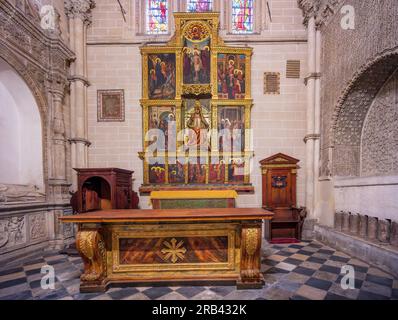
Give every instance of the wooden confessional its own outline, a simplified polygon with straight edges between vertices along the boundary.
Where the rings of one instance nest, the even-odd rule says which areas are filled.
[[[299,160],[280,153],[260,161],[262,172],[262,205],[264,209],[274,212],[274,217],[269,223],[269,240],[273,243],[282,243],[297,242],[301,240],[302,225],[304,221],[306,213],[305,208],[298,208],[296,205],[296,185],[298,164]]]

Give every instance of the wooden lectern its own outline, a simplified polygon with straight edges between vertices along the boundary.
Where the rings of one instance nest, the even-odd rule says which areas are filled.
[[[262,171],[262,207],[267,210],[274,212],[274,217],[269,224],[269,235],[271,243],[282,243],[299,242],[301,239],[301,231],[306,212],[304,208],[297,208],[296,203],[296,185],[298,164],[299,160],[280,153],[265,159],[260,162]]]
[[[133,171],[114,168],[86,168],[82,169],[74,169],[78,174],[77,211],[81,213],[98,210],[119,209],[134,209],[138,208],[138,196],[132,191],[132,177]]]

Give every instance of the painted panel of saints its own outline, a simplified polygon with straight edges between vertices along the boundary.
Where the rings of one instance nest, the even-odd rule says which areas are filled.
[[[218,90],[218,94],[219,98],[224,99],[244,99],[246,90],[245,75],[245,68],[246,56],[242,54],[241,55],[237,54],[218,54],[217,71]]]
[[[163,137],[159,137],[160,132],[157,133],[153,130],[153,135],[157,135],[157,146],[156,144],[158,150],[168,150],[169,138],[175,140],[175,137],[172,136],[175,128],[175,106],[154,106],[149,108],[149,122],[148,126],[149,130],[159,129],[163,133]],[[148,137],[150,142],[155,140],[151,137],[152,133]]]
[[[161,163],[155,162],[157,163],[151,164],[149,166],[149,182],[152,184],[164,184],[166,180],[164,179],[166,178],[165,171],[165,165]]]
[[[229,183],[244,183],[244,166],[245,164],[243,159],[241,158],[232,158],[228,166],[228,173]]]
[[[175,54],[167,53],[163,53],[159,54],[152,54],[148,56],[148,94],[150,99],[174,99],[176,92],[176,61]]]
[[[189,159],[188,168],[188,181],[189,183],[200,184],[205,184],[206,182],[206,175],[207,171],[206,164],[206,158],[191,158]]]
[[[175,159],[169,158],[169,166],[168,164],[169,172],[168,171],[169,179],[169,183],[172,184],[180,184],[185,183],[185,182],[184,159],[178,160],[180,159]]]
[[[225,160],[221,159],[216,159],[219,161],[212,162],[209,166],[209,183],[214,184],[223,184],[225,181]]]
[[[219,150],[226,152],[243,152],[245,149],[245,126],[244,107],[236,106],[238,107],[232,106],[220,107],[219,105],[218,110],[218,121],[219,143]]]
[[[211,121],[211,112],[210,101],[209,99],[195,100],[185,100],[185,111],[184,120],[186,129],[189,129],[185,136],[184,140],[186,146],[191,147],[196,147],[200,146],[209,147],[209,132]]]
[[[183,84],[209,84],[211,76],[210,74],[211,66],[210,39],[210,32],[201,24],[192,24],[185,33],[185,36],[183,52]]]

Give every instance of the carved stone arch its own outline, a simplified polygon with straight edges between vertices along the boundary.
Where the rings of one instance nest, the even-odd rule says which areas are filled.
[[[369,110],[374,100],[381,89],[397,68],[398,62],[398,47],[386,50],[371,59],[356,73],[343,92],[334,110],[330,135],[332,139],[333,152],[332,161],[333,176],[360,176],[360,156],[362,129]]]
[[[31,92],[38,108],[38,111],[40,115],[42,134],[42,145],[43,167],[43,182],[47,191],[47,183],[49,175],[48,168],[48,160],[49,156],[48,151],[48,138],[49,134],[48,130],[49,126],[48,117],[48,112],[49,106],[44,86],[44,82],[41,83],[28,71],[26,63],[20,58],[5,46],[1,44],[0,49],[0,56],[22,79]]]

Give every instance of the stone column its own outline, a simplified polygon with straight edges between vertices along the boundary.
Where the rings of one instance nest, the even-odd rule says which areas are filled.
[[[70,93],[71,111],[71,136],[70,140],[71,146],[71,158],[72,168],[84,168],[88,167],[88,147],[92,144],[88,141],[87,122],[87,88],[89,84],[87,77],[86,56],[86,37],[87,27],[91,22],[91,10],[95,5],[94,0],[65,0],[65,12],[69,19],[70,35],[70,45],[75,54],[76,58],[71,67],[71,74],[69,78],[71,85]],[[73,187],[76,191],[77,180],[76,182],[76,174],[72,174],[73,178]]]
[[[69,201],[69,197],[68,190],[70,186],[67,181],[66,170],[66,141],[64,117],[64,109],[63,102],[65,91],[66,81],[66,77],[64,78],[54,75],[51,79],[48,85],[48,92],[52,110],[51,137],[51,146],[52,152],[50,156],[51,158],[51,170],[49,170],[49,189],[50,200],[55,204],[63,204],[67,201]]]
[[[315,73],[316,69],[316,41],[315,18],[310,16],[308,23],[308,70],[309,74],[306,81],[307,83],[307,134],[305,138],[306,146],[306,200],[305,202],[309,219],[314,219],[314,168],[314,141],[313,137],[315,126],[314,119],[315,109],[315,80],[311,75]]]

